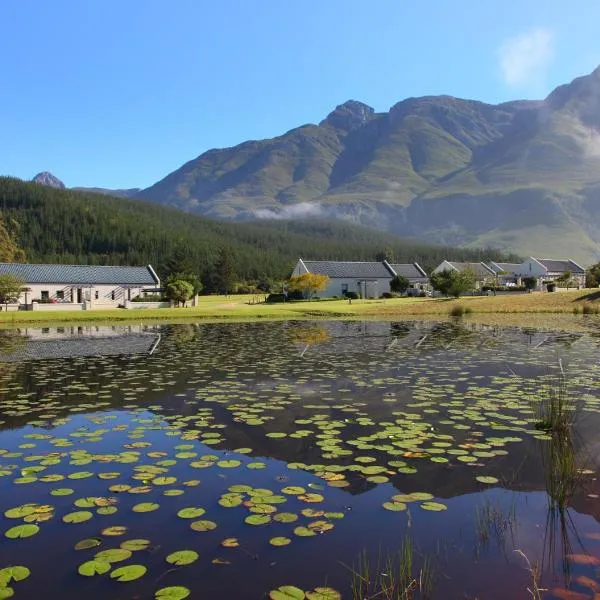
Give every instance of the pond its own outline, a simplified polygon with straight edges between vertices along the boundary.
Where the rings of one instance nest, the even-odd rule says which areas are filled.
[[[185,598],[352,600],[378,598],[514,600],[530,598],[586,599],[600,589],[600,459],[599,330],[576,334],[470,325],[459,322],[279,322],[275,323],[56,328],[0,332],[0,598],[122,599]],[[568,401],[569,424],[557,434],[539,427],[540,415],[557,398]]]

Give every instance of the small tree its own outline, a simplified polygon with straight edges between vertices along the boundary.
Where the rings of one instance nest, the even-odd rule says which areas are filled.
[[[404,276],[400,275],[395,275],[390,282],[390,290],[395,293],[403,294],[410,288],[410,283],[409,279]]]
[[[433,289],[437,291],[446,296],[448,296],[455,276],[455,271],[446,270],[436,273],[432,273],[430,277],[430,282]]]
[[[560,287],[567,287],[567,291],[572,284],[572,283],[571,279],[572,275],[571,271],[566,271],[556,279],[556,281]]]
[[[586,287],[593,288],[600,286],[600,263],[596,263],[598,264],[593,265],[587,269],[586,274]]]
[[[178,306],[183,305],[192,297],[194,290],[192,284],[185,280],[181,279],[179,279],[168,282],[165,288],[165,292],[168,299],[175,302]]]
[[[25,282],[19,278],[9,274],[0,275],[0,302],[4,304],[7,309],[8,302],[9,303],[18,301],[19,297],[25,286]]]
[[[329,277],[325,275],[313,273],[305,273],[299,276],[292,276],[288,283],[288,290],[293,291],[301,292],[311,300],[315,292],[324,290],[327,286],[329,282]]]
[[[385,260],[389,262],[394,262],[394,254],[393,249],[389,247],[384,247],[381,251],[377,252],[375,256],[375,260],[379,262],[383,262]]]
[[[467,268],[457,273],[455,272],[449,292],[453,297],[458,298],[465,293],[474,290],[477,282],[476,274],[472,269]]]
[[[434,290],[438,291],[447,296],[459,297],[466,292],[474,289],[476,282],[476,276],[473,270],[469,269],[465,269],[460,272],[449,270],[445,270],[438,273],[432,273],[429,279]]]
[[[538,279],[534,276],[528,276],[523,278],[522,282],[525,287],[528,291],[530,294],[532,290],[536,288],[538,284]]]

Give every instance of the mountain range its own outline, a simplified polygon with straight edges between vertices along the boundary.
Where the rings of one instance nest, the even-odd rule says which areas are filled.
[[[600,69],[553,90],[545,100],[509,102],[495,105],[447,96],[433,96],[404,99],[386,112],[378,113],[365,104],[352,100],[340,105],[318,124],[303,125],[272,139],[248,141],[231,148],[208,150],[147,189],[118,191],[121,195],[148,200],[213,218],[241,220],[318,217],[341,219],[433,243],[481,247],[491,246],[524,255],[567,256],[588,264],[600,260],[600,231],[596,225],[600,216]],[[115,191],[95,189],[114,195]]]

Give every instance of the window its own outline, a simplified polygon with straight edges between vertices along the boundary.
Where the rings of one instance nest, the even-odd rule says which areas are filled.
[[[46,302],[49,301],[49,291],[45,290],[46,291],[41,291],[41,300],[42,302]]]
[[[98,300],[99,298],[99,291],[96,290],[95,293],[95,299]]]
[[[65,295],[63,290],[57,290],[56,293],[56,298],[59,300],[64,300]]]

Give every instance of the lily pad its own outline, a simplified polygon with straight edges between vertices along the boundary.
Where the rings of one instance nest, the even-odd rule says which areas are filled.
[[[12,539],[22,539],[31,537],[39,532],[40,529],[38,525],[32,524],[23,524],[11,528],[5,532],[5,537]]]
[[[270,600],[304,600],[306,596],[304,591],[294,586],[288,586],[282,586],[277,589],[270,592],[269,595]]]
[[[155,600],[184,600],[190,596],[191,592],[188,588],[180,586],[173,586],[160,589],[155,592]]]
[[[182,566],[191,564],[199,558],[199,554],[197,552],[189,550],[184,550],[180,551],[177,551],[168,555],[166,558],[166,563],[173,564],[178,566]]]
[[[140,578],[147,572],[147,568],[142,565],[128,565],[119,568],[111,572],[110,577],[120,582],[128,582],[136,580]]]
[[[78,568],[78,571],[80,575],[88,577],[105,574],[111,570],[111,564],[104,561],[92,560],[81,564]]]

